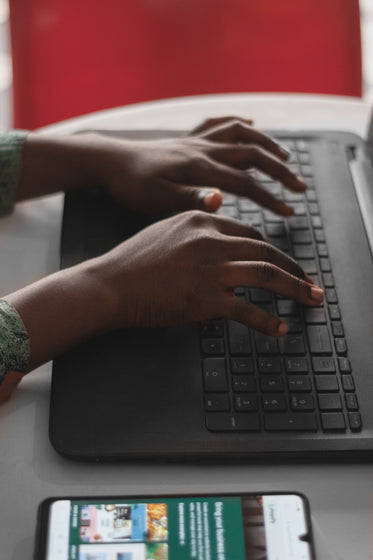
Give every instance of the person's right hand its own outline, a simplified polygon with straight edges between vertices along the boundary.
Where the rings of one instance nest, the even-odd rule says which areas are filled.
[[[108,311],[113,322],[110,328],[133,327],[161,327],[222,317],[235,320],[269,335],[278,336],[287,333],[287,325],[279,318],[234,296],[234,288],[238,286],[261,287],[310,306],[320,304],[324,293],[310,281],[296,262],[273,246],[265,242],[259,232],[237,221],[199,211],[189,211],[156,223],[143,230],[105,255],[91,262],[99,277],[110,304]]]

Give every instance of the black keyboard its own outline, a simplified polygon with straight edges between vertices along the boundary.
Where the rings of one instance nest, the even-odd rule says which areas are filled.
[[[305,194],[291,192],[261,173],[254,171],[255,178],[262,182],[268,191],[292,205],[295,211],[293,216],[285,219],[247,199],[228,194],[224,196],[220,214],[241,220],[261,231],[272,244],[294,258],[317,285],[325,289],[324,303],[316,307],[305,307],[260,288],[236,287],[236,296],[261,307],[283,318],[289,326],[289,333],[278,339],[264,335],[233,321],[215,320],[202,323],[200,328],[206,428],[213,432],[289,432],[360,432],[362,423],[338,299],[315,188],[309,144],[306,140],[281,140],[281,144],[290,150],[289,166],[306,181],[308,188]]]

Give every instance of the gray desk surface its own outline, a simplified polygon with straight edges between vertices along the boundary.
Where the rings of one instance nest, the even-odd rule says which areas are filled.
[[[305,493],[310,499],[318,558],[322,560],[366,560],[373,557],[373,465],[283,465],[277,466],[231,465],[227,466],[209,465],[116,464],[109,465],[73,463],[58,456],[50,446],[48,438],[48,412],[51,365],[47,364],[31,374],[23,382],[10,402],[0,408],[0,557],[9,560],[32,560],[36,514],[39,502],[48,496],[63,495],[133,494],[198,492],[295,490]],[[183,129],[192,127],[208,116],[234,114],[253,117],[259,128],[322,128],[345,129],[364,134],[368,120],[368,105],[352,99],[316,96],[248,95],[239,94],[179,99],[131,106],[94,114],[48,127],[41,132],[69,133],[82,128],[166,128]],[[57,269],[62,202],[61,194],[34,201],[21,203],[14,214],[0,221],[0,251],[1,259],[0,278],[1,292],[5,294]]]

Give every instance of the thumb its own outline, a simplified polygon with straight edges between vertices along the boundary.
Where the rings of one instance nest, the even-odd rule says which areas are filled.
[[[222,194],[219,189],[201,188],[185,186],[180,186],[180,201],[183,209],[196,209],[203,210],[207,212],[215,212],[220,206],[222,202]]]

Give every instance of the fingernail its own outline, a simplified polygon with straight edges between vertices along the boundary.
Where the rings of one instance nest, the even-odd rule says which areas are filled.
[[[199,198],[203,201],[204,206],[206,210],[212,211],[216,210],[217,205],[216,204],[214,200],[216,197],[218,193],[215,191],[205,191],[201,190],[199,194]]]
[[[307,188],[307,184],[305,182],[300,176],[296,175],[297,182],[302,186],[304,190]]]
[[[284,147],[280,145],[278,145],[279,152],[280,152],[282,156],[286,159],[289,157],[291,152],[287,149]]]
[[[281,322],[279,325],[277,330],[279,335],[281,336],[285,335],[288,331],[288,326],[285,322]]]
[[[324,294],[323,290],[320,288],[316,286],[311,286],[311,298],[316,301],[322,301]]]

